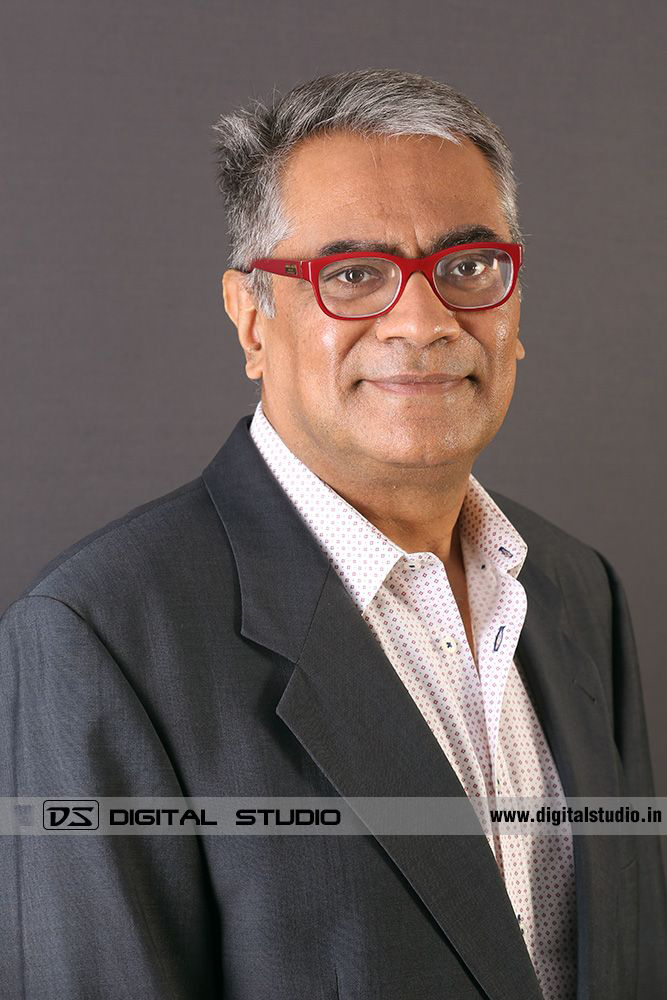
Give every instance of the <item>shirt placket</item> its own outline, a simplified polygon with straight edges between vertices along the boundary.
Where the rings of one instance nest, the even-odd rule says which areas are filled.
[[[492,805],[496,794],[506,794],[499,737],[504,697],[518,639],[525,615],[526,599],[523,587],[502,567],[498,567],[488,551],[480,550],[465,533],[461,538],[468,590],[473,632],[477,649],[477,670],[485,716],[490,766],[490,780],[489,799]],[[490,830],[489,840],[501,875],[505,878],[506,870],[503,839],[498,832],[498,824],[493,822],[487,814]],[[510,557],[510,551],[499,545],[500,553]]]
[[[516,647],[525,616],[527,604],[525,592],[521,584],[509,575],[492,569],[496,583],[498,598],[484,634],[480,637],[478,659],[481,686],[485,712],[492,772],[492,789],[497,789],[497,761],[500,725],[504,697]],[[511,616],[508,612],[512,597],[516,610]]]

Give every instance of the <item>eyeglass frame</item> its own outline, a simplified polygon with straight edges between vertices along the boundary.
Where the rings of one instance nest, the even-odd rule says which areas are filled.
[[[253,260],[247,273],[256,268],[281,276],[299,278],[310,282],[320,309],[331,318],[345,320],[373,319],[386,314],[396,305],[403,293],[409,278],[413,273],[420,272],[424,274],[437,297],[450,311],[482,311],[499,307],[509,299],[515,289],[520,268],[523,262],[523,248],[519,243],[478,242],[456,245],[421,258],[407,258],[380,252],[352,252],[335,254],[317,258],[298,260],[263,258]],[[323,302],[319,289],[319,274],[326,265],[339,261],[356,259],[381,259],[393,262],[400,269],[401,279],[397,294],[391,303],[382,311],[362,316],[339,316],[328,309]],[[508,291],[498,302],[484,306],[456,306],[447,302],[437,289],[434,280],[435,269],[440,259],[472,249],[497,249],[505,251],[512,261],[512,277]]]

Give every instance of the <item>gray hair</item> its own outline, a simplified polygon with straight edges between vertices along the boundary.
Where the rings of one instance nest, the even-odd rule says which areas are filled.
[[[272,256],[275,246],[290,235],[289,224],[283,213],[279,185],[281,170],[296,143],[318,133],[341,130],[369,136],[433,135],[461,145],[459,137],[468,138],[481,150],[495,174],[500,200],[513,242],[525,244],[518,222],[517,193],[510,149],[498,127],[467,98],[443,82],[416,74],[389,69],[366,69],[323,76],[299,85],[280,98],[274,97],[269,107],[254,99],[251,107],[220,116],[212,128],[216,135],[213,145],[218,187],[224,197],[230,242],[228,267],[248,272],[252,259]],[[276,317],[271,274],[254,268],[243,280],[258,309],[270,318]]]

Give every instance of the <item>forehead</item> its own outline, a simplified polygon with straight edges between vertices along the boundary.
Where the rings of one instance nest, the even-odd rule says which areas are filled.
[[[495,176],[484,155],[470,140],[460,139],[461,145],[433,136],[368,137],[340,132],[308,138],[294,148],[281,174],[282,205],[291,228],[291,236],[280,244],[282,250],[294,249],[298,253],[310,252],[323,243],[339,237],[362,237],[404,244],[406,253],[416,252],[417,245],[427,245],[433,235],[456,226],[486,225],[507,237],[507,225],[500,203]]]

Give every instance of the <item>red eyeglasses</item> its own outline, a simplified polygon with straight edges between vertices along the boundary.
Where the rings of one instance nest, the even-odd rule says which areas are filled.
[[[455,246],[423,258],[405,258],[383,253],[343,253],[307,260],[256,259],[251,263],[250,270],[256,268],[279,275],[303,279],[311,282],[318,304],[324,313],[335,319],[355,319],[376,317],[388,313],[399,300],[409,278],[415,272],[423,272],[437,297],[451,310],[484,310],[498,307],[508,299],[514,290],[523,258],[521,244],[479,242]]]

